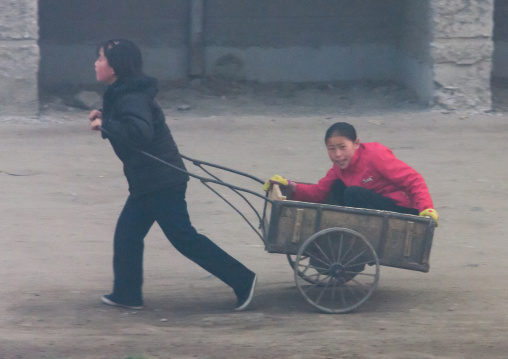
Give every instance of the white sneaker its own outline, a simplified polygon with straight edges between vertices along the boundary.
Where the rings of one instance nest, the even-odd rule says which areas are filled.
[[[144,307],[141,305],[129,305],[116,302],[112,299],[112,295],[110,293],[109,295],[105,295],[101,297],[101,301],[105,304],[112,306],[120,307],[137,310],[141,309]]]
[[[238,311],[242,311],[248,307],[252,300],[255,288],[257,281],[257,275],[255,274],[251,285],[249,290],[242,294],[238,295],[238,306],[233,310]]]

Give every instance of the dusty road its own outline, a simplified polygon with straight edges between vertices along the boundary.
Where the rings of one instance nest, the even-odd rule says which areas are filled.
[[[47,112],[42,121],[27,119],[4,119],[0,124],[0,208],[1,214],[0,359],[67,358],[71,359],[176,358],[350,358],[425,358],[508,358],[508,293],[506,289],[508,265],[508,221],[504,218],[508,210],[508,116],[499,114],[461,115],[411,109],[334,112],[333,106],[321,106],[322,111],[296,109],[293,103],[282,109],[278,103],[256,112],[243,103],[231,111],[210,111],[193,103],[194,108],[186,112],[168,110],[168,122],[183,154],[244,171],[265,179],[276,172],[294,180],[313,182],[323,176],[330,165],[322,141],[326,128],[336,120],[354,123],[363,142],[379,141],[393,149],[397,156],[412,165],[425,176],[441,219],[435,233],[430,270],[427,274],[382,266],[379,287],[368,302],[349,315],[328,315],[317,312],[299,295],[285,256],[265,253],[261,241],[236,213],[196,180],[191,181],[188,196],[189,209],[195,226],[259,274],[258,286],[250,311],[234,313],[235,298],[230,289],[176,252],[155,226],[146,239],[144,292],[147,309],[134,311],[111,308],[100,303],[99,298],[111,289],[112,236],[116,220],[126,196],[126,185],[119,162],[107,142],[88,130],[85,112]],[[260,191],[258,184],[225,176],[225,180]]]

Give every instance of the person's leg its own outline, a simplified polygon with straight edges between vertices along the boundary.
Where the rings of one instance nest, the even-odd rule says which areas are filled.
[[[419,213],[416,209],[399,206],[391,199],[383,196],[373,191],[357,186],[351,186],[346,188],[344,192],[343,205],[350,207],[373,209],[390,211],[400,213],[417,215]]]
[[[343,205],[344,200],[343,198],[346,187],[343,181],[339,179],[337,179],[332,185],[330,191],[323,202],[324,204],[337,205]]]
[[[143,262],[144,238],[153,224],[154,220],[150,213],[145,210],[142,204],[142,198],[135,198],[129,197],[122,211],[117,223],[114,238],[114,255],[113,259],[114,279],[113,293],[110,295],[110,299],[118,303],[127,305],[138,306],[143,304],[142,294],[143,272]]]
[[[255,277],[255,273],[251,271],[238,261],[227,253],[214,243],[207,237],[197,232],[190,222],[185,196],[186,185],[179,187],[159,192],[156,196],[152,196],[151,207],[154,213],[156,220],[167,237],[177,250],[185,256],[221,280],[232,288],[238,297],[240,302],[244,293],[253,289]]]

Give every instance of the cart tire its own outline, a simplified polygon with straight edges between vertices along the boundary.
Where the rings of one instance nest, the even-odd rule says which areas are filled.
[[[303,272],[299,270],[299,268],[295,266],[296,262],[296,255],[287,254],[287,259],[292,269],[297,273],[299,277],[311,284],[320,283],[314,278],[313,278],[306,276]],[[305,256],[303,256],[301,260],[301,261],[305,261]]]
[[[370,243],[359,233],[349,229],[336,227],[323,230],[316,233],[307,239],[301,246],[294,261],[294,276],[297,287],[306,300],[316,308],[326,313],[349,313],[361,305],[372,295],[378,284],[380,268],[378,256]]]

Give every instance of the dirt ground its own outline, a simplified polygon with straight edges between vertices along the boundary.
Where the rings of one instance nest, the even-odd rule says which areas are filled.
[[[298,181],[315,182],[325,174],[330,165],[323,143],[324,130],[337,120],[355,124],[362,142],[378,141],[390,147],[398,157],[414,166],[425,177],[441,219],[435,233],[429,274],[382,266],[379,286],[370,299],[353,313],[342,315],[320,314],[300,296],[285,255],[265,253],[261,240],[232,209],[197,180],[191,180],[187,198],[192,221],[196,228],[259,274],[259,280],[253,303],[247,312],[232,312],[236,299],[229,288],[176,252],[155,226],[146,239],[144,292],[146,309],[135,311],[111,308],[100,303],[100,296],[109,293],[112,283],[112,237],[116,220],[128,192],[120,163],[107,142],[88,129],[87,111],[72,109],[60,104],[48,104],[41,118],[4,117],[0,119],[0,208],[1,212],[0,359],[248,358],[309,359],[335,358],[358,359],[508,358],[508,296],[506,278],[508,263],[507,178],[508,116],[500,113],[462,113],[419,108],[403,91],[393,86],[336,88],[332,87],[259,89],[242,87],[212,92],[181,89],[160,95],[169,125],[183,154],[246,172],[263,179],[277,173]],[[250,180],[224,174],[225,181],[261,192],[260,185]],[[254,196],[251,201],[260,209],[263,201]],[[189,169],[198,174],[200,170],[189,164]]]

